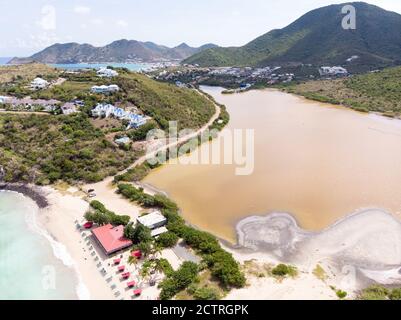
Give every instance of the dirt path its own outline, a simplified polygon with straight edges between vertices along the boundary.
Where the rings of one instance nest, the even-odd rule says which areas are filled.
[[[120,214],[125,214],[136,220],[142,208],[119,195],[115,191],[115,186],[113,186],[114,177],[109,177],[99,183],[84,185],[83,188],[84,191],[94,189],[97,197],[92,200],[97,200],[105,204],[108,209]],[[124,174],[130,169],[132,169],[142,164],[147,160],[152,158],[160,152],[168,150],[170,148],[177,146],[190,140],[198,136],[207,130],[220,116],[221,108],[206,96],[199,92],[215,105],[216,112],[205,125],[197,131],[180,138],[173,142],[165,145],[152,152],[145,155],[138,159],[129,167],[123,171],[118,173],[117,175]]]

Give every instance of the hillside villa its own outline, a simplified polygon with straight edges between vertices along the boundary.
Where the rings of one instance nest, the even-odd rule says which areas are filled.
[[[320,76],[344,76],[348,74],[348,73],[347,69],[344,68],[339,66],[327,67],[329,66],[324,66],[319,69]]]
[[[97,71],[97,75],[100,77],[110,78],[118,76],[120,74],[116,71],[111,69],[105,68],[101,68]]]
[[[78,112],[76,105],[73,103],[67,103],[62,106],[61,105],[61,110],[64,115],[70,115]]]
[[[121,89],[117,86],[119,85],[113,85],[105,86],[107,85],[102,85],[100,86],[94,86],[91,88],[91,92],[93,93],[102,94],[107,94],[117,92]]]
[[[127,129],[128,130],[132,128],[137,128],[147,123],[146,117],[131,112],[123,110],[122,108],[116,107],[110,104],[98,104],[92,111],[92,116],[96,118],[97,117],[103,117],[107,118],[112,116],[120,120],[128,120],[129,122]]]
[[[37,77],[31,82],[30,87],[33,90],[39,90],[47,88],[50,85],[49,82],[41,78]]]

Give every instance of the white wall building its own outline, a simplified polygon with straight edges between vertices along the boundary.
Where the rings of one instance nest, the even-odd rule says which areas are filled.
[[[0,96],[0,104],[4,104],[9,103],[11,102],[11,98],[9,97],[4,96]]]
[[[48,87],[49,86],[49,82],[43,79],[38,77],[39,78],[35,78],[31,83],[31,89],[36,90],[44,89]]]
[[[100,77],[104,77],[109,78],[115,77],[119,75],[117,71],[111,69],[105,68],[101,68],[97,71],[97,75]]]
[[[332,76],[343,75],[347,75],[348,73],[347,69],[344,68],[339,66],[327,67],[329,66],[324,66],[319,69],[321,76]]]
[[[94,86],[91,88],[91,92],[94,93],[101,94],[105,94],[117,92],[121,89],[117,86],[119,85],[113,85],[105,86],[107,85],[103,85],[101,86]]]

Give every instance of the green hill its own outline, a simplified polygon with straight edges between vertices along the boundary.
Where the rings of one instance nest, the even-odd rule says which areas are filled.
[[[318,81],[310,81],[305,83],[288,86],[284,89],[289,92],[305,96],[307,98],[318,101],[344,105],[356,110],[364,112],[378,112],[390,117],[401,117],[401,67],[384,69],[383,71],[360,75],[345,79]]]
[[[147,131],[156,127],[167,130],[169,121],[178,121],[180,128],[196,129],[207,123],[215,112],[214,104],[194,90],[178,88],[174,85],[157,82],[143,75],[119,69],[120,76],[111,80],[99,79],[94,71],[90,71],[77,74],[63,74],[58,70],[38,64],[0,67],[0,75],[11,73],[12,76],[0,77],[0,94],[24,96],[29,95],[33,98],[54,99],[65,102],[77,98],[85,102],[85,106],[81,108],[81,112],[70,116],[47,114],[32,114],[16,111],[0,112],[0,181],[13,182],[31,182],[39,184],[47,184],[62,180],[72,183],[81,182],[96,182],[113,175],[126,168],[142,155],[143,151],[131,146],[119,148],[113,141],[116,135],[133,137],[133,143],[143,139],[146,135]],[[130,107],[134,106],[154,120],[137,130],[125,131],[126,125],[117,119],[93,119],[89,116],[91,110],[98,102],[117,103]],[[37,76],[39,71],[41,76],[50,81],[60,76],[65,77],[67,81],[42,91],[31,92],[26,86]],[[91,94],[90,85],[105,83],[117,83],[121,89],[118,93],[110,96]]]
[[[262,66],[274,64],[296,64],[300,63],[320,65],[326,64],[337,65],[344,65],[347,59],[355,55],[360,57],[351,63],[350,68],[365,70],[385,66],[399,64],[401,55],[401,15],[384,10],[378,7],[361,2],[350,3],[356,8],[357,16],[357,25],[356,30],[345,30],[341,27],[344,16],[341,11],[344,4],[332,5],[314,10],[306,14],[285,28],[271,31],[265,34],[242,47],[220,48],[213,48],[194,55],[183,62],[190,64],[198,64],[202,66]]]

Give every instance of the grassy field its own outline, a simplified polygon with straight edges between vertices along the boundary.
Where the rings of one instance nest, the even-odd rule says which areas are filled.
[[[38,76],[44,76],[46,75],[55,78],[61,73],[60,70],[54,68],[43,64],[33,63],[32,64],[20,65],[16,65],[2,66],[0,69],[0,84],[14,81],[18,79],[24,81],[30,82],[31,81]]]
[[[284,87],[284,91],[297,94],[313,100],[335,104],[340,104],[362,112],[378,112],[390,117],[401,117],[401,67],[396,68],[389,68],[379,72],[356,76],[350,78],[334,80],[312,81]]]

